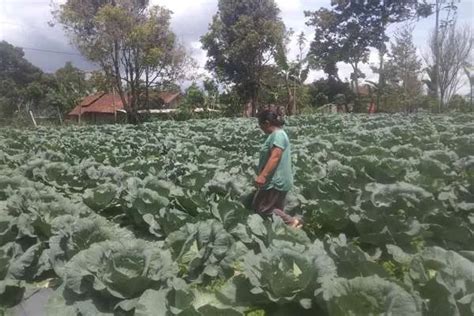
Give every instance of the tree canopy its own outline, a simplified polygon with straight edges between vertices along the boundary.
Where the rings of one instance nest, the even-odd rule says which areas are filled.
[[[265,68],[273,59],[277,51],[283,44],[285,32],[285,27],[279,15],[280,11],[274,0],[263,0],[259,1],[249,0],[218,0],[218,12],[214,16],[208,32],[201,39],[204,48],[207,52],[208,58],[206,68],[213,72],[224,82],[235,85],[241,100],[248,104],[248,114],[255,114],[257,108],[263,72]]]
[[[133,122],[137,120],[136,112],[140,104],[148,104],[148,92],[151,86],[173,82],[184,77],[185,73],[182,69],[190,63],[183,47],[177,43],[176,37],[170,28],[171,11],[160,6],[150,6],[147,0],[136,1],[126,0],[97,1],[93,0],[77,1],[69,0],[62,4],[56,14],[58,21],[64,26],[73,42],[87,59],[99,64],[108,77],[113,78],[114,88],[118,91],[129,116],[129,120]]]

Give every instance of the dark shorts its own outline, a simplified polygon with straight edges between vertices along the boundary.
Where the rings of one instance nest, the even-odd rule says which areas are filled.
[[[271,189],[267,190],[258,190],[255,194],[252,206],[255,212],[263,216],[269,216],[276,215],[282,218],[285,223],[289,224],[293,223],[294,219],[293,217],[285,213],[284,210],[285,203],[287,192],[275,190],[276,189]]]

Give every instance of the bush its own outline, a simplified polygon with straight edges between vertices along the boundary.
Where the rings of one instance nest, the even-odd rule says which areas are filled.
[[[464,112],[464,113],[473,111],[472,105],[463,97],[459,95],[454,95],[448,104],[447,107],[449,110],[453,110],[457,111]]]

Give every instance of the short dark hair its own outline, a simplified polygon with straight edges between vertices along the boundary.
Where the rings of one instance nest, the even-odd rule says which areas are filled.
[[[285,124],[284,114],[284,110],[280,107],[276,107],[275,105],[269,105],[264,107],[261,111],[259,111],[257,115],[258,121],[260,125],[266,122],[266,121],[270,123],[270,125],[274,126],[281,127]]]

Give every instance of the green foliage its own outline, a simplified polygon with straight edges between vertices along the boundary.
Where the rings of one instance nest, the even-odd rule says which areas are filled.
[[[386,43],[389,39],[386,33],[391,24],[402,22],[417,16],[425,17],[431,13],[431,9],[426,1],[412,0],[404,0],[396,1],[384,0],[364,1],[339,0],[331,2],[331,9],[323,8],[314,12],[304,12],[309,19],[307,24],[315,27],[315,36],[311,49],[311,53],[314,57],[313,67],[320,69],[327,73],[329,77],[340,81],[338,74],[337,62],[344,61],[350,64],[353,69],[351,79],[357,88],[359,78],[364,76],[359,69],[359,63],[367,62],[369,46],[379,50],[380,63],[378,68],[379,76],[377,95],[377,103],[384,104],[380,97],[384,93],[385,83],[384,56],[387,52]],[[356,110],[362,110],[356,101]]]
[[[463,97],[459,95],[454,95],[451,99],[448,105],[447,104],[448,109],[456,111],[465,112],[471,112],[474,110],[473,109],[467,100]]]
[[[204,106],[205,100],[204,92],[198,86],[194,81],[186,90],[185,93],[185,97],[183,101],[179,106],[183,105],[188,106],[192,108],[201,108]]]
[[[121,96],[129,118],[133,123],[138,120],[137,111],[139,106],[149,100],[142,100],[152,86],[165,84],[185,77],[184,68],[190,65],[191,61],[186,55],[183,47],[178,44],[175,35],[170,29],[171,11],[159,6],[148,7],[148,1],[96,1],[89,0],[78,3],[74,1],[68,1],[60,7],[56,14],[56,18],[66,29],[73,42],[86,58],[101,65],[107,79],[107,85],[111,83]]]
[[[291,117],[285,129],[291,137],[296,187],[288,194],[287,212],[303,217],[305,224],[302,230],[291,228],[276,217],[268,219],[252,213],[248,205],[252,198],[255,161],[263,137],[253,120],[237,119],[166,121],[133,125],[45,128],[33,130],[0,129],[0,304],[6,309],[19,303],[25,294],[44,286],[54,287],[46,309],[50,315],[148,315],[158,312],[164,315],[346,315],[375,315],[389,313],[396,315],[472,315],[474,250],[473,203],[472,185],[473,181],[472,114],[455,112],[445,115],[316,115]]]
[[[237,93],[241,99],[252,103],[252,113],[255,113],[260,92],[261,78],[265,66],[275,54],[278,48],[283,45],[285,27],[279,15],[279,10],[274,0],[255,1],[251,0],[238,1],[234,0],[219,0],[218,5],[218,10],[210,25],[208,33],[200,39],[208,55],[207,68],[215,73],[220,80],[227,83],[232,83],[236,85]]]
[[[414,111],[422,95],[422,84],[419,78],[421,73],[421,68],[422,64],[417,55],[416,48],[413,43],[411,29],[405,29],[395,36],[395,42],[391,44],[391,50],[389,54],[389,59],[385,66],[385,77],[387,82],[385,88],[384,93],[386,97],[383,110],[401,111],[412,112]]]
[[[46,97],[47,101],[51,106],[55,107],[62,113],[67,113],[73,108],[86,96],[91,92],[93,86],[88,83],[85,77],[85,73],[79,69],[73,66],[71,62],[67,62],[64,67],[57,70],[54,75],[54,80],[55,82],[54,87],[49,87]]]
[[[22,49],[13,46],[5,41],[1,41],[0,44],[0,99],[0,112],[5,118],[12,118],[15,112],[19,115],[24,113],[33,108],[33,103],[41,98],[43,92],[42,82],[43,72],[24,58],[24,53]]]
[[[362,19],[357,18],[353,19],[348,19],[354,9],[351,3],[339,12],[338,9],[330,10],[323,8],[315,12],[306,12],[306,16],[310,18],[308,25],[315,27],[315,37],[311,45],[310,53],[312,57],[312,66],[317,69],[323,69],[331,79],[338,78],[336,62],[345,62],[351,65],[353,69],[352,77],[356,85],[361,74],[358,68],[360,63],[367,63],[369,54],[369,47],[373,41],[374,34],[367,31],[366,22]]]
[[[320,79],[310,84],[308,89],[310,97],[310,104],[315,107],[319,107],[324,105],[328,103],[337,103],[337,96],[343,95],[345,99],[345,102],[349,102],[353,101],[355,96],[351,89],[349,84],[345,82],[338,81],[330,78],[326,79]]]

